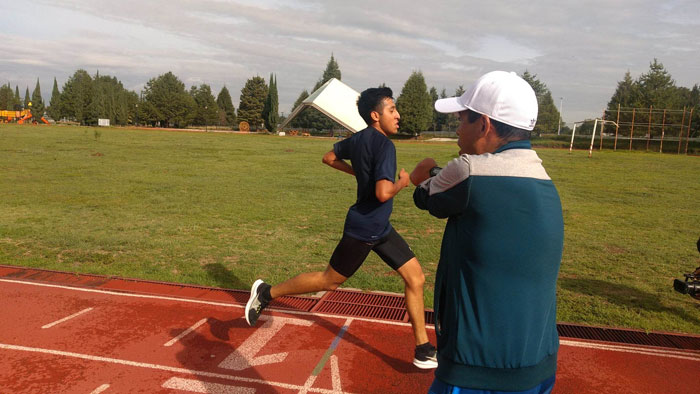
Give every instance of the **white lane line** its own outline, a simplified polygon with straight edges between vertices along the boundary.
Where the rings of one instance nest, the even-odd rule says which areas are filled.
[[[92,311],[94,309],[91,307],[89,307],[74,314],[66,317],[62,319],[56,321],[52,323],[47,324],[41,327],[43,329],[47,329],[64,322],[79,316],[85,313]]]
[[[114,291],[80,288],[67,286],[30,282],[19,280],[0,279],[1,282],[62,289],[80,292],[94,293],[134,298],[153,299],[191,303],[226,307],[244,309],[246,305],[239,305],[230,303],[196,300],[181,298],[136,294],[124,293]],[[343,317],[337,315],[321,313],[272,308],[267,307],[265,311],[274,311],[292,315],[312,316],[338,319]],[[411,327],[411,323],[408,323],[359,317],[353,317],[354,321],[359,321],[375,323],[394,326]],[[430,330],[434,330],[434,325],[426,325],[426,329]]]
[[[246,377],[188,369],[148,363],[138,362],[127,360],[111,358],[100,356],[55,350],[14,345],[0,343],[0,349],[20,351],[69,357],[91,361],[108,363],[127,366],[144,368],[161,371],[199,376],[226,380],[260,384],[267,387],[271,386],[296,391],[303,389],[303,386],[271,381],[262,379],[246,378]],[[324,394],[339,394],[332,390],[317,388],[311,388],[309,392]]]
[[[90,393],[91,394],[99,394],[103,392],[109,388],[111,386],[108,384],[103,384]]]
[[[252,394],[256,392],[255,388],[234,386],[221,384],[197,381],[197,380],[172,377],[161,386],[164,388],[200,393],[219,394]]]
[[[648,355],[657,357],[674,358],[695,361],[700,361],[700,354],[696,354],[687,352],[669,350],[635,347],[631,346],[615,345],[602,344],[586,342],[580,342],[568,340],[560,340],[560,345],[601,350],[605,350],[638,354]]]
[[[330,358],[331,364],[332,385],[334,393],[342,393],[342,389],[341,384],[339,367],[338,356],[334,354]]]
[[[194,331],[200,326],[206,322],[207,322],[207,318],[204,318],[199,321],[189,328],[185,330],[179,335],[163,345],[163,346],[168,347],[172,346],[175,343],[190,333]]]
[[[333,353],[337,347],[345,333],[348,329],[350,324],[353,322],[353,318],[348,318],[334,339],[330,346],[320,360],[305,383],[304,388],[297,394],[306,394],[313,385],[329,359],[331,360],[331,370],[333,386],[333,393],[339,393],[340,381],[339,370],[337,375],[333,369],[333,357],[336,357],[336,362],[335,366],[337,370],[337,357]]]

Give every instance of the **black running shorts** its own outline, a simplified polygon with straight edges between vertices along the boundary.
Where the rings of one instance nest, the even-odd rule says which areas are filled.
[[[342,238],[334,251],[329,263],[332,268],[343,276],[348,277],[352,276],[363,263],[368,255],[370,251],[374,251],[383,261],[393,269],[397,270],[408,261],[416,256],[402,237],[392,228],[388,235],[377,241],[373,242],[367,242],[355,239],[344,234]]]

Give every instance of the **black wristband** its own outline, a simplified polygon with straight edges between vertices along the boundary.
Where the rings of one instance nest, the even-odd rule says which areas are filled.
[[[434,166],[436,167],[431,168],[429,172],[429,175],[432,177],[436,176],[442,169],[442,168],[438,166]]]

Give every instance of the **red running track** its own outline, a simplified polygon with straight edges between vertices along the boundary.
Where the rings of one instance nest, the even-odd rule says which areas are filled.
[[[243,306],[235,302],[200,300],[169,295],[143,294],[143,283],[133,282],[140,292],[106,290],[17,279],[0,278],[0,393],[426,393],[433,378],[432,372],[419,370],[411,364],[413,345],[410,325],[406,323],[317,313],[273,310],[264,314],[258,328],[248,327],[243,316]],[[555,393],[697,393],[700,374],[700,352],[567,339],[562,337]],[[428,330],[434,342],[433,330]]]

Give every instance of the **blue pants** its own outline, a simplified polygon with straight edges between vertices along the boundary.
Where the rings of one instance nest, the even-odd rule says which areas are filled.
[[[513,392],[484,390],[472,389],[449,385],[437,379],[434,380],[429,390],[428,394],[547,394],[551,393],[555,382],[555,376],[552,377],[544,381],[537,386],[529,390]]]

